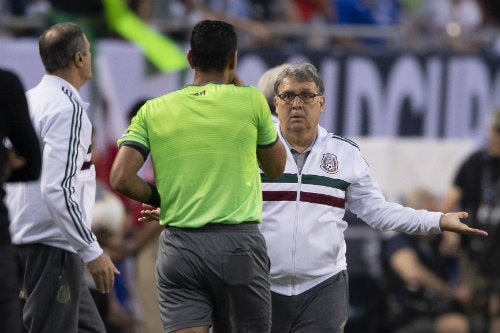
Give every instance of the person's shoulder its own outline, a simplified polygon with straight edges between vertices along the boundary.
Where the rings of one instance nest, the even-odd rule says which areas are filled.
[[[180,98],[179,96],[183,96],[182,89],[178,89],[178,90],[171,91],[159,96],[153,97],[145,101],[141,108],[141,110],[147,109],[150,110],[163,106],[166,104],[169,104],[174,98],[174,100]]]
[[[238,103],[241,107],[245,107],[250,108],[255,105],[266,104],[267,106],[267,101],[264,96],[262,92],[256,87],[251,85],[244,85],[240,86],[231,84],[220,84],[216,86],[213,84],[211,88],[219,92],[221,94],[217,97],[224,96],[228,103]]]
[[[350,139],[343,136],[338,135],[334,133],[328,133],[328,138],[332,141],[339,144],[350,146],[355,149],[359,150],[359,148],[358,144],[354,141]]]
[[[41,83],[33,87],[26,91],[26,95],[29,101],[31,99],[39,101],[45,100],[51,104],[68,104],[69,98],[73,97],[72,93],[67,89],[63,89],[63,86],[59,86]]]
[[[232,88],[230,89],[236,89],[236,91],[241,91],[239,92],[251,94],[263,95],[263,94],[256,86],[250,85],[243,85],[239,86],[233,85],[225,85]]]
[[[23,90],[23,88],[20,80],[18,76],[13,72],[9,70],[4,69],[0,69],[0,88],[4,91],[14,91],[17,89]]]
[[[36,85],[27,90],[27,94],[39,94],[43,97],[50,99],[54,99],[58,96],[62,97],[67,96],[72,96],[73,94],[72,90],[70,87],[69,83],[61,78],[56,76],[45,75]]]
[[[395,233],[390,233],[383,235],[382,240],[383,245],[385,250],[389,253],[394,253],[401,249],[408,248],[415,248],[415,239],[410,235],[403,233],[397,232],[393,232]]]
[[[3,82],[3,80],[8,81],[17,81],[18,79],[18,78],[15,73],[9,70],[0,68],[0,77]]]
[[[481,149],[479,150],[474,151],[467,156],[463,162],[462,165],[471,165],[480,164],[488,159],[488,155],[486,151]]]
[[[469,158],[481,158],[486,155],[486,150],[484,149],[479,149],[474,151],[469,154]]]

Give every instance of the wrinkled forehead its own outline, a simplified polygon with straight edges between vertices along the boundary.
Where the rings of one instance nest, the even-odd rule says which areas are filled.
[[[283,79],[278,87],[278,93],[287,92],[291,91],[292,92],[302,92],[304,91],[316,93],[318,89],[317,84],[313,81],[300,81],[290,76],[288,76],[284,78]]]

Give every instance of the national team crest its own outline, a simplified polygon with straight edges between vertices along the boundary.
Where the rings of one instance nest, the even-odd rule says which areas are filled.
[[[328,173],[329,173],[333,174],[338,172],[338,163],[337,156],[333,154],[329,153],[325,153],[322,158],[320,168],[321,166],[321,169]]]

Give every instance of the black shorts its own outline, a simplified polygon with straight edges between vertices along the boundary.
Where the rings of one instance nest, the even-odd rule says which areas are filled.
[[[165,332],[170,332],[184,328],[213,325],[213,332],[235,333],[239,332],[254,333],[265,333],[270,331],[271,322],[269,264],[264,237],[259,232],[257,223],[243,223],[238,225],[213,224],[197,229],[184,229],[168,227],[161,233],[157,266],[157,283],[159,294],[160,312]]]

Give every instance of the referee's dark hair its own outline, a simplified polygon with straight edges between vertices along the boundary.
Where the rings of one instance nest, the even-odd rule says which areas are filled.
[[[235,52],[237,47],[237,35],[232,25],[224,21],[212,20],[203,20],[194,26],[190,41],[191,45],[192,61],[195,68],[204,71],[209,71],[222,72]]]
[[[83,30],[77,24],[70,22],[66,22],[53,25],[43,32],[39,39],[39,51],[41,59],[46,71],[49,73],[53,73],[59,70],[65,69],[72,63],[74,55],[78,52],[80,52],[86,56],[86,45]]]

